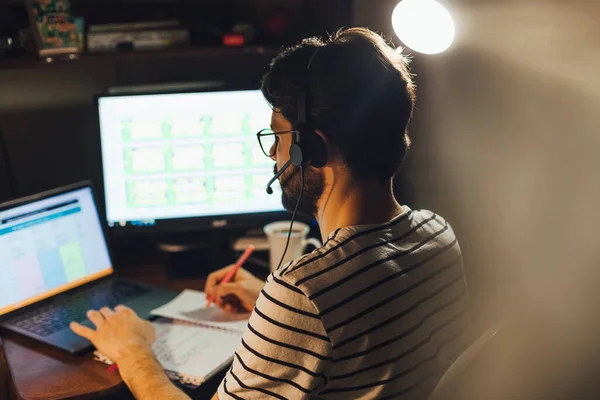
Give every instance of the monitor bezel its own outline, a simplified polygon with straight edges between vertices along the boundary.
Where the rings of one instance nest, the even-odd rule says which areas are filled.
[[[162,91],[155,88],[144,90],[134,88],[127,90],[113,92],[109,91],[94,95],[94,102],[96,110],[97,142],[101,165],[101,177],[100,181],[102,192],[101,200],[103,224],[112,235],[129,234],[158,234],[181,233],[209,231],[215,229],[248,229],[260,227],[267,223],[283,219],[289,219],[290,213],[284,210],[254,213],[236,214],[223,214],[211,216],[196,216],[180,218],[157,219],[153,225],[132,225],[130,220],[126,226],[120,226],[116,223],[113,227],[108,226],[108,221],[106,209],[106,197],[104,173],[104,159],[102,153],[102,143],[99,107],[100,99],[110,97],[125,97],[195,93],[207,93],[237,91],[254,91],[260,89],[251,86],[227,84],[222,82],[217,82],[188,89],[180,86],[173,90],[169,90],[167,85]],[[314,218],[300,215],[300,220],[311,222]],[[267,120],[265,126],[269,125]],[[267,183],[265,181],[265,191]]]

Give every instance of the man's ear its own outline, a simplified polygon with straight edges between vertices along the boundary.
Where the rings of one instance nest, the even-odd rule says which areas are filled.
[[[315,134],[317,139],[318,144],[314,147],[318,147],[315,149],[318,154],[316,154],[317,158],[320,157],[325,158],[326,162],[323,166],[330,165],[337,159],[337,155],[335,150],[331,143],[326,136],[321,130],[315,130]]]

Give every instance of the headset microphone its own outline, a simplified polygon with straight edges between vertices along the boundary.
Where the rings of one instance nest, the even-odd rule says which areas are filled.
[[[266,191],[269,195],[273,194],[272,184],[280,177],[287,168],[289,168],[292,163],[292,160],[288,160],[284,165],[274,176],[268,183],[267,188],[266,186]]]

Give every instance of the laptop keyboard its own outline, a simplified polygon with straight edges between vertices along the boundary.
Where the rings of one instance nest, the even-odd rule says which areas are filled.
[[[53,303],[18,316],[8,322],[20,328],[44,337],[48,336],[65,328],[73,321],[81,321],[86,319],[86,312],[91,309],[98,310],[103,307],[114,307],[119,304],[136,298],[148,292],[149,290],[134,283],[122,281],[110,281],[97,285],[75,295],[57,298]]]

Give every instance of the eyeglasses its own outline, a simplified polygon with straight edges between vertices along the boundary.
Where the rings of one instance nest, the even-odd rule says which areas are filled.
[[[272,157],[276,154],[278,141],[279,141],[277,135],[284,134],[288,134],[297,133],[297,131],[295,130],[276,132],[269,128],[267,128],[262,130],[257,133],[257,138],[259,142],[262,152],[268,157]]]

